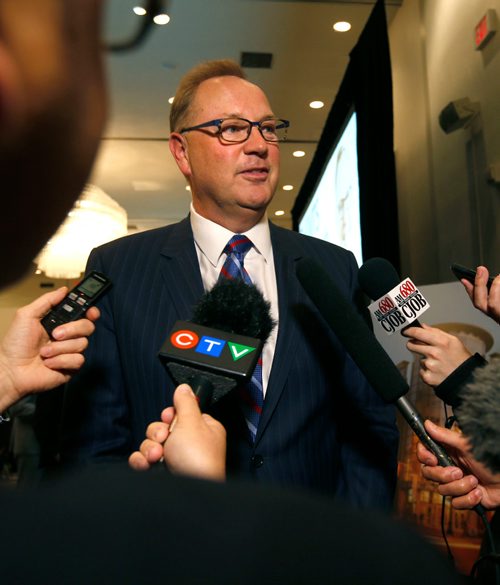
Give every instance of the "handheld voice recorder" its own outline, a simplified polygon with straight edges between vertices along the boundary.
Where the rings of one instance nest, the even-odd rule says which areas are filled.
[[[86,311],[100,299],[104,293],[108,291],[112,285],[111,281],[103,274],[95,271],[92,271],[87,275],[66,295],[64,299],[49,312],[46,316],[42,318],[41,323],[49,334],[58,326],[68,322],[77,320],[83,317]]]

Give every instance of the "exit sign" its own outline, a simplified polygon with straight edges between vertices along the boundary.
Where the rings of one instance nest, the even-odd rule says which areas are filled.
[[[482,50],[494,35],[496,32],[497,26],[495,10],[489,9],[476,26],[474,35],[475,37],[475,50]]]

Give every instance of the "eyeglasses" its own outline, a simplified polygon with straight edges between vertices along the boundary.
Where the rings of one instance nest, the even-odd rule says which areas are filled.
[[[154,18],[158,15],[164,13],[166,8],[166,4],[165,0],[144,0],[144,17],[141,18],[136,29],[129,37],[122,40],[105,40],[103,44],[104,49],[111,52],[118,52],[130,50],[138,47],[144,40],[152,28],[154,23]]]
[[[246,141],[249,137],[253,127],[257,127],[263,138],[268,142],[280,142],[286,140],[287,130],[290,124],[288,120],[273,118],[268,118],[261,121],[252,121],[242,118],[235,117],[217,119],[191,127],[180,130],[180,134],[195,130],[199,130],[213,126],[217,127],[216,135],[223,141],[229,143],[241,143]]]

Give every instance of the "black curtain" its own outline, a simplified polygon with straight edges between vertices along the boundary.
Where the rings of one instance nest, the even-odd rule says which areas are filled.
[[[294,229],[298,229],[298,222],[308,202],[331,152],[336,144],[350,112],[354,107],[357,117],[357,143],[360,198],[360,213],[363,256],[365,260],[377,256],[387,258],[399,272],[400,263],[396,180],[393,141],[393,112],[391,63],[384,0],[378,0],[356,45],[350,55],[350,61],[336,98],[328,117],[314,157],[292,211]]]

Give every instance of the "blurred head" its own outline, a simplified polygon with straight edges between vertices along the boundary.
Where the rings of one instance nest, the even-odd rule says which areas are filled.
[[[0,234],[1,286],[23,275],[40,249],[63,220],[86,182],[97,151],[106,116],[106,105],[100,35],[102,0],[0,0],[0,181],[2,186],[4,206]]]
[[[253,127],[247,139],[237,143],[228,143],[219,136],[217,125],[193,130],[188,128],[223,118],[242,118],[254,122],[259,122],[275,116],[266,96],[259,87],[245,79],[238,64],[228,61],[216,61],[204,64],[186,75],[174,100],[171,118],[171,127],[175,129],[171,134],[169,143],[171,151],[180,169],[190,184],[194,207],[198,213],[234,232],[247,231],[261,219],[274,195],[279,175],[279,144],[266,141],[257,127]]]

